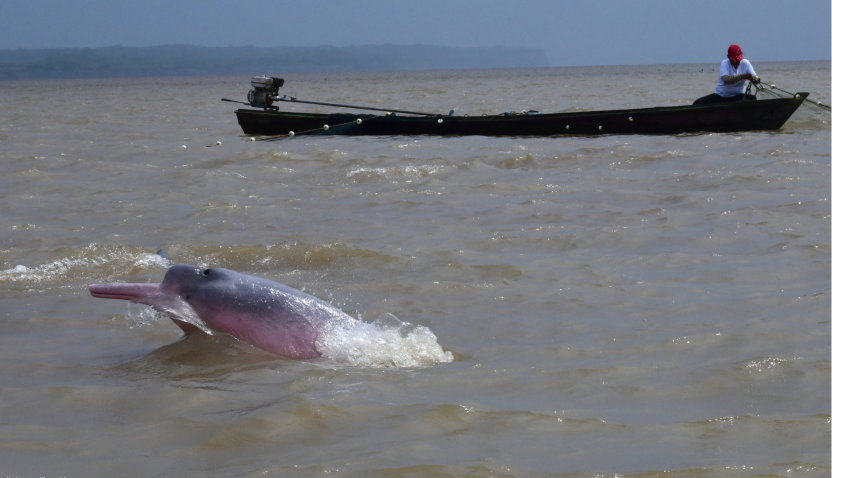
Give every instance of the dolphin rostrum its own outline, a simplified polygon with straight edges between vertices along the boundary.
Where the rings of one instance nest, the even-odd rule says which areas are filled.
[[[355,319],[327,303],[306,293],[272,281],[222,268],[205,269],[184,264],[170,266],[161,283],[129,283],[95,284],[89,286],[91,295],[98,298],[120,299],[148,305],[166,314],[187,334],[198,327],[208,333],[222,332],[269,352],[290,358],[307,359],[322,356],[316,345],[317,339],[331,328],[352,328],[356,323]]]

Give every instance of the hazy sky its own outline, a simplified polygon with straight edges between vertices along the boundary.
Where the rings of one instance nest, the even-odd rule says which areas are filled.
[[[573,65],[633,64],[709,62],[722,60],[729,44],[738,43],[752,62],[767,61],[831,59],[831,4],[829,0],[711,1],[681,0],[432,0],[282,1],[158,0],[146,1],[90,0],[83,2],[52,0],[0,0],[0,49],[65,47],[146,46],[178,43],[208,46],[246,45],[263,46],[338,46],[380,44],[426,44],[461,47],[480,46],[538,47],[545,50],[552,66]]]

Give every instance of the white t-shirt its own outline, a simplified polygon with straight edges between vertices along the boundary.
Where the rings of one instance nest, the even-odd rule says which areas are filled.
[[[729,97],[745,93],[747,80],[743,79],[737,82],[730,84],[725,84],[722,79],[723,76],[730,75],[735,75],[747,73],[757,77],[756,72],[748,60],[742,59],[737,68],[733,67],[728,58],[721,62],[719,77],[716,89],[716,94],[725,97]]]

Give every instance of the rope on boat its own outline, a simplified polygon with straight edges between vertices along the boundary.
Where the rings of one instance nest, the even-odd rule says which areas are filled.
[[[770,89],[765,88],[761,83],[755,86],[759,92],[766,92],[771,94],[778,98],[782,98],[782,96],[771,90],[778,90],[790,96],[795,96],[795,94],[785,90],[778,87],[774,84],[769,84]],[[828,111],[831,111],[831,106],[823,103],[819,101],[814,101],[807,98],[803,100],[810,104],[821,108]]]
[[[322,132],[327,132],[335,128],[339,128],[345,126],[349,126],[355,124],[361,124],[367,121],[380,117],[381,116],[372,116],[374,117],[363,119],[359,118],[353,121],[339,124],[333,126],[325,125],[321,128],[317,128],[298,132],[291,131],[287,134],[272,136],[265,138],[259,140],[261,141],[276,141],[282,139],[298,136],[308,135],[313,133]]]

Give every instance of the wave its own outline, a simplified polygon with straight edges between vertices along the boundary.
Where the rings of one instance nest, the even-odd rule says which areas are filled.
[[[141,271],[164,270],[167,266],[167,261],[154,253],[146,252],[138,248],[119,247],[90,244],[79,251],[62,258],[32,267],[18,264],[13,268],[0,271],[0,284],[20,283],[29,284],[48,282],[57,282],[80,279],[90,279],[94,275],[108,278],[116,274],[129,275],[137,274]],[[103,274],[104,269],[107,273]]]
[[[305,242],[269,244],[269,245],[231,246],[207,246],[173,245],[166,247],[174,262],[226,268],[251,273],[284,269],[323,270],[344,263],[359,262],[374,263],[376,267],[384,268],[400,260],[393,256],[367,249],[353,248],[343,243],[313,244]],[[151,276],[149,280],[153,280],[153,275],[164,273],[167,268],[167,261],[148,249],[139,247],[113,246],[93,243],[80,249],[64,248],[56,252],[64,257],[33,266],[18,264],[8,269],[0,270],[0,284],[22,283],[27,284],[74,281],[78,280],[106,282],[117,279],[124,280],[136,276]]]
[[[417,178],[426,177],[444,170],[443,166],[431,165],[409,166],[387,167],[359,167],[347,172],[346,177],[351,178],[383,178],[400,177]]]

